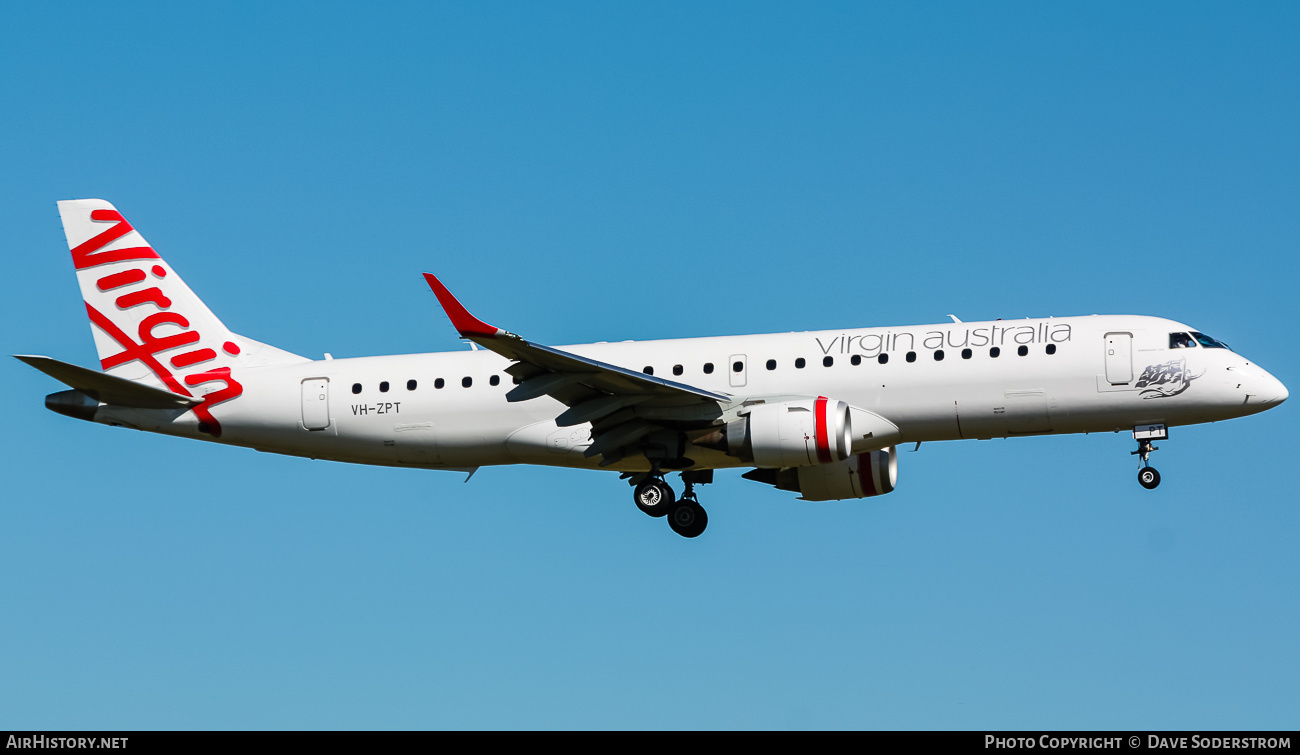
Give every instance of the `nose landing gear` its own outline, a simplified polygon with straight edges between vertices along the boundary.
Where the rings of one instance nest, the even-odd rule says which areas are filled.
[[[1133,437],[1138,443],[1138,449],[1130,454],[1139,456],[1142,466],[1138,471],[1138,480],[1140,485],[1147,489],[1154,489],[1159,485],[1161,477],[1158,471],[1149,465],[1149,457],[1151,453],[1160,449],[1152,444],[1154,440],[1163,440],[1168,438],[1167,428],[1163,424],[1138,426],[1134,428]]]
[[[1154,489],[1160,484],[1160,474],[1154,467],[1147,466],[1139,469],[1138,474],[1138,480],[1140,485],[1147,489]]]

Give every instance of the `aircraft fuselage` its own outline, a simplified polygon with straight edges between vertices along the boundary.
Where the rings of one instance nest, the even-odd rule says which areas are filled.
[[[900,428],[902,442],[1121,431],[1145,424],[1184,425],[1229,419],[1262,411],[1286,398],[1285,388],[1266,372],[1227,348],[1170,348],[1170,334],[1195,332],[1183,323],[1147,316],[1090,316],[560,346],[565,351],[634,370],[665,376],[714,392],[750,396],[826,395],[886,417]],[[482,350],[325,360],[247,369],[240,374],[245,395],[214,410],[224,427],[220,439],[199,433],[193,416],[172,410],[101,409],[95,420],[294,455],[356,463],[433,468],[461,468],[517,463],[596,468],[600,460],[581,455],[590,442],[590,424],[560,429],[552,420],[567,407],[547,396],[513,403],[505,395],[516,383],[505,370],[512,362],[492,352]],[[742,461],[710,449],[695,448],[686,454],[701,468],[743,467]],[[323,394],[327,421],[322,429],[307,429],[303,415]],[[650,465],[643,457],[610,465],[617,470],[646,470]],[[1107,335],[1129,338],[1118,360]]]

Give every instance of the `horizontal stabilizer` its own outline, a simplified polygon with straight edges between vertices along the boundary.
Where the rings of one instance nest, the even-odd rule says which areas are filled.
[[[128,380],[43,356],[25,355],[15,355],[15,357],[74,389],[102,403],[128,407],[148,409],[183,409],[202,404],[202,399],[180,395]]]

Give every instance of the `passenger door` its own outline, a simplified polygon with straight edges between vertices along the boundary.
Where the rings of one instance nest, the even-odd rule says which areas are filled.
[[[1107,381],[1112,385],[1127,384],[1133,380],[1132,353],[1132,333],[1107,333],[1105,337],[1105,369]]]
[[[328,378],[314,378],[302,380],[302,419],[303,427],[308,430],[323,430],[328,428],[330,423],[328,386],[329,382]]]

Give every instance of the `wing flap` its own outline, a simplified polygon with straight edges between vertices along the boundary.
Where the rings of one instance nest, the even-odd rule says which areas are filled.
[[[577,403],[556,417],[556,424],[560,427],[567,427],[581,424],[599,419],[622,409],[648,400],[650,396],[619,396],[604,395],[581,403]]]

